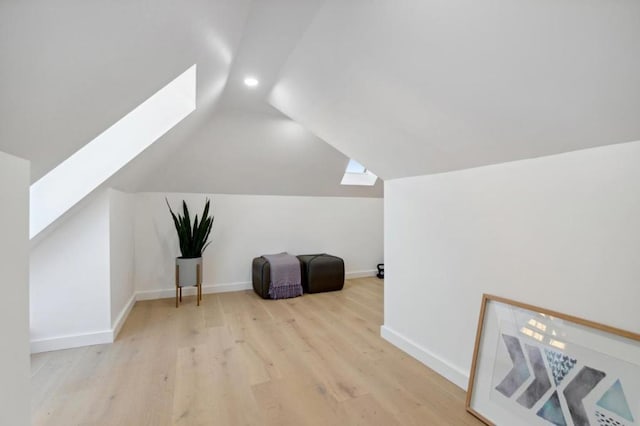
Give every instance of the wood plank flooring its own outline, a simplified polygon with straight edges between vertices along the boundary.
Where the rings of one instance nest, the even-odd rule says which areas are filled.
[[[186,297],[178,310],[171,299],[137,302],[115,343],[32,355],[32,416],[34,425],[403,425],[477,425],[481,423],[464,411],[464,392],[379,337],[379,328],[383,320],[383,282],[375,278],[348,280],[343,291],[311,295],[279,301],[262,300],[251,291],[205,295],[201,307],[196,307],[195,297]]]

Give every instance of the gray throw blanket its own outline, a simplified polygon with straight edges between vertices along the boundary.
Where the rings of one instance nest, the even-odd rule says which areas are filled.
[[[269,290],[269,296],[273,299],[280,299],[301,296],[303,293],[301,282],[301,270],[299,260],[294,256],[284,253],[269,255],[262,256],[270,263],[271,279]]]

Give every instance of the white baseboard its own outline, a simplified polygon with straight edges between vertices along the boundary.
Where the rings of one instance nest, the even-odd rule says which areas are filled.
[[[113,333],[112,331],[113,339],[111,340],[115,341],[121,329],[129,315],[137,299],[136,297],[136,293],[134,292],[129,300],[125,306],[120,313],[112,326]]]
[[[89,333],[62,336],[31,341],[31,354],[64,349],[68,349],[85,346],[109,343],[113,343],[113,330],[106,330]]]
[[[253,288],[251,282],[238,282],[240,283],[216,284],[203,284],[202,289],[203,294],[208,294],[250,290]],[[169,289],[159,289],[138,291],[136,294],[136,300],[151,300],[175,297],[175,288]],[[196,287],[183,287],[183,295],[196,295]]]
[[[462,389],[466,391],[469,378],[469,373],[462,370],[425,348],[421,346],[397,332],[382,324],[381,329],[381,336],[386,340],[392,344],[418,360]]]
[[[215,284],[203,284],[202,288],[203,294],[209,294],[231,292],[249,290],[253,289],[252,282],[236,282],[238,283]],[[175,297],[175,288],[168,289],[141,290],[136,293],[136,300],[154,300]],[[366,270],[364,271],[345,272],[345,279],[351,279],[376,276],[378,270]],[[195,295],[196,291],[195,287],[183,287],[183,295]]]
[[[214,293],[222,293],[240,291],[249,290],[253,290],[252,282],[241,282],[239,283],[221,284],[211,285],[206,288],[203,285],[203,293],[209,294]]]
[[[352,279],[377,276],[376,275],[378,270],[363,270],[365,271],[360,271],[346,272],[345,274],[345,278],[348,279]]]

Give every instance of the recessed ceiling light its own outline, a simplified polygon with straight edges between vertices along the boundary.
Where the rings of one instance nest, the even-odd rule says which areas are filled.
[[[258,85],[259,83],[259,82],[256,78],[252,77],[246,77],[244,80],[244,84],[249,87],[254,87]]]

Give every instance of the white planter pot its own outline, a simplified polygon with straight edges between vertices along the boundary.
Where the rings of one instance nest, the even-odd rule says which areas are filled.
[[[178,257],[176,260],[176,264],[178,267],[178,284],[180,287],[191,286],[196,286],[198,283],[198,278],[197,273],[199,264],[200,268],[200,272],[202,275],[202,257],[198,258],[182,258]]]

